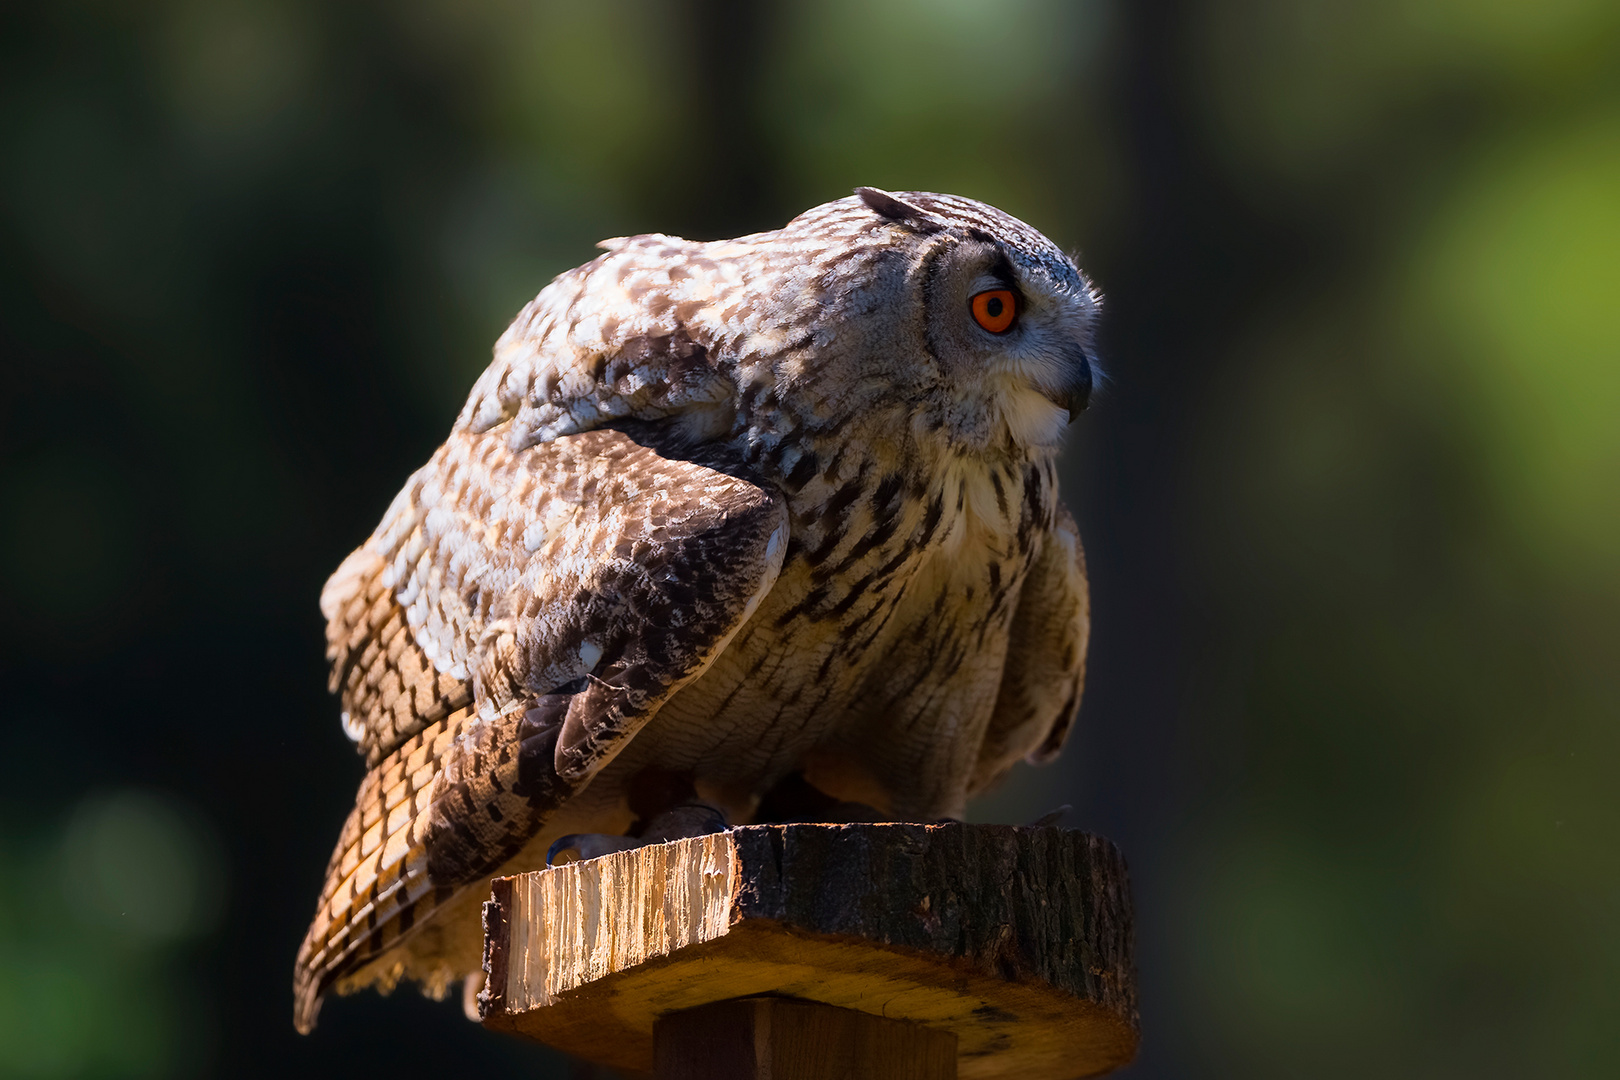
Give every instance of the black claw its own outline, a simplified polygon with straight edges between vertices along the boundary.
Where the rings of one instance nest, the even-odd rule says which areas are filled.
[[[1046,827],[1058,825],[1072,809],[1072,805],[1064,804],[1044,815],[1032,823],[1032,827]]]
[[[570,834],[561,837],[552,844],[548,850],[546,858],[547,868],[558,864],[555,859],[561,853],[572,850],[575,857],[564,861],[569,862],[579,861],[580,857],[578,846],[582,838],[579,834]]]

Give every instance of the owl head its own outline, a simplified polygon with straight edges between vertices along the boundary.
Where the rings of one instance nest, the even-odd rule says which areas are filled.
[[[813,238],[821,245],[805,260],[806,279],[778,293],[782,323],[809,321],[814,341],[812,362],[785,366],[808,395],[836,397],[829,412],[875,411],[885,399],[905,405],[915,427],[932,430],[967,450],[1005,443],[1024,448],[1053,446],[1086,405],[1095,380],[1094,335],[1100,297],[1072,260],[1036,229],[984,203],[955,196],[916,192],[893,193],[862,187],[852,197],[809,210],[773,236],[778,244]]]

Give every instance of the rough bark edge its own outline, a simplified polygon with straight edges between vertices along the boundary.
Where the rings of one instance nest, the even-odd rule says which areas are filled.
[[[731,831],[736,852],[732,924],[761,919],[819,936],[849,940],[852,926],[859,924],[858,938],[910,952],[951,959],[992,977],[1053,987],[1116,1013],[1134,1029],[1139,1026],[1132,913],[1128,868],[1118,848],[1108,840],[1076,830],[1012,826],[895,824],[850,826],[796,825],[746,826]],[[1002,924],[1007,931],[986,950],[960,951],[972,936],[966,923],[959,929],[954,947],[937,933],[925,934],[930,912],[875,904],[882,894],[848,887],[855,878],[881,881],[900,893],[921,874],[940,885],[986,880],[988,855],[1010,864],[1014,874],[1049,889],[1071,878],[1079,893],[1064,897],[1058,927],[1046,927],[1035,941],[1030,926]],[[950,867],[974,870],[973,874],[952,876]],[[987,913],[990,920],[1001,914],[1019,915],[1015,909]],[[1081,949],[1079,957],[1065,951],[1064,944]],[[896,872],[914,871],[902,880]]]
[[[511,908],[513,883],[510,877],[493,879],[491,900],[484,902],[482,909],[482,923],[484,935],[484,950],[483,957],[484,985],[477,997],[480,1017],[486,1023],[493,1015],[505,1013],[510,947]]]

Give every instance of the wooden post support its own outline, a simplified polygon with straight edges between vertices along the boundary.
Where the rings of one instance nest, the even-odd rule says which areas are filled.
[[[722,1001],[663,1015],[654,1024],[656,1080],[825,1080],[957,1080],[957,1037],[949,1031],[903,1020],[887,1019],[859,1011],[788,998],[754,997]]]
[[[485,911],[485,989],[479,1000],[485,1026],[536,1039],[590,1061],[635,1073],[657,1069],[658,1080],[852,1077],[1065,1079],[1104,1073],[1132,1059],[1138,1039],[1128,886],[1123,858],[1107,840],[1056,828],[967,825],[862,824],[749,826],[498,880]]]

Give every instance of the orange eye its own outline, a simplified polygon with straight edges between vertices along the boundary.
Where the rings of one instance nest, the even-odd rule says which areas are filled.
[[[1013,292],[1007,289],[994,289],[975,294],[970,301],[970,309],[977,324],[989,332],[1000,334],[1009,329],[1017,314],[1016,298]]]

